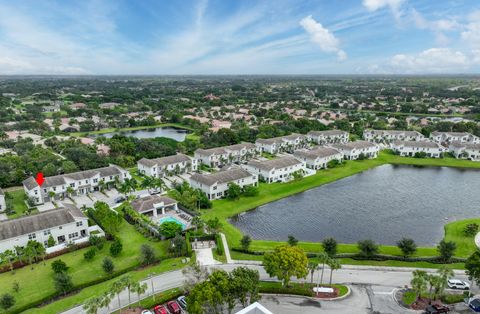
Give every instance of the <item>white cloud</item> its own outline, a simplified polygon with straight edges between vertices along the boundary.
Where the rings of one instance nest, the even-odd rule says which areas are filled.
[[[435,73],[462,73],[468,71],[472,66],[471,62],[464,53],[446,48],[431,48],[414,55],[398,54],[392,57],[390,61],[390,65],[393,72],[398,73],[412,74]]]
[[[463,27],[454,19],[447,18],[435,20],[427,20],[421,13],[414,9],[412,9],[411,14],[412,19],[414,23],[417,28],[432,31],[435,35],[436,42],[440,45],[445,45],[449,43],[449,38],[445,34],[445,32],[449,32],[461,29]]]
[[[339,48],[340,42],[330,31],[322,26],[322,24],[314,20],[311,16],[307,16],[300,21],[300,24],[304,29],[310,36],[311,41],[315,43],[319,46],[322,51],[332,53],[336,53],[339,60],[342,61],[346,59],[347,55],[344,51]]]
[[[405,0],[363,0],[362,2],[363,6],[367,8],[367,10],[373,12],[383,8],[386,7],[390,8],[391,11],[397,21],[399,20],[402,14],[401,9],[402,4],[407,1]]]
[[[480,48],[480,10],[478,10],[471,13],[468,18],[468,22],[465,27],[467,28],[461,33],[461,37],[466,43],[472,47],[476,48]]]

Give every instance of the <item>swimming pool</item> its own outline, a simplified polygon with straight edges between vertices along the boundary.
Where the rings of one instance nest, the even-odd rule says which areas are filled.
[[[164,223],[165,222],[174,222],[181,225],[182,226],[182,230],[185,230],[185,224],[176,218],[171,216],[167,216],[169,217],[164,217],[160,219],[159,218],[158,224],[160,225]]]

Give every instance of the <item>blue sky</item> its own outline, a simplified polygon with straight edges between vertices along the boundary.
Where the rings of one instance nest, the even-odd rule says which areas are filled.
[[[0,0],[0,74],[391,74],[480,73],[480,0],[310,0],[256,0],[206,0],[192,1],[148,0],[16,1]]]

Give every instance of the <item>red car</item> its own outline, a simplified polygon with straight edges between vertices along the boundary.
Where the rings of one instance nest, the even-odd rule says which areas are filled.
[[[169,314],[166,308],[164,308],[166,307],[162,305],[158,305],[154,307],[153,310],[155,314]]]
[[[167,304],[168,309],[169,309],[172,314],[180,314],[181,312],[181,310],[178,304],[174,301],[169,301]]]

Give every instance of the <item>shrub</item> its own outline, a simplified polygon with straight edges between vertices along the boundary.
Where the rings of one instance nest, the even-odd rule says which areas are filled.
[[[7,311],[10,308],[15,304],[15,299],[11,294],[7,293],[6,293],[0,296],[0,306],[3,310]]]
[[[71,278],[68,274],[62,272],[60,273],[56,273],[54,276],[54,285],[57,292],[62,294],[65,295],[74,288]]]
[[[102,263],[102,267],[104,271],[108,274],[112,274],[114,270],[114,264],[111,258],[107,257],[105,257]]]
[[[110,252],[111,256],[116,257],[120,254],[123,248],[123,246],[120,240],[121,239],[116,238],[114,242],[112,244],[110,248]]]
[[[288,235],[288,238],[287,243],[291,246],[296,246],[298,243],[298,239],[297,239],[292,235]]]
[[[146,244],[143,244],[140,249],[141,257],[141,263],[144,265],[149,265],[154,263],[156,259],[154,250],[153,249],[150,245]]]
[[[453,256],[456,249],[456,245],[455,242],[442,240],[437,247],[438,253],[439,251],[440,257],[444,260],[450,260]]]
[[[52,261],[51,267],[54,272],[54,273],[58,274],[59,273],[65,273],[68,269],[69,267],[66,265],[67,264],[60,259],[53,262]]]
[[[427,156],[428,155],[424,152],[417,152],[414,154],[414,158],[426,158]]]
[[[250,236],[248,235],[244,235],[241,240],[240,243],[242,248],[247,251],[248,250],[250,245],[252,241]]]
[[[85,251],[84,256],[85,260],[89,261],[93,259],[95,257],[96,253],[96,249],[95,248],[90,248],[86,253]]]
[[[469,237],[473,237],[474,236],[478,233],[479,225],[476,223],[469,223],[471,224],[467,224],[464,229],[464,235]]]
[[[397,242],[398,249],[399,248],[402,252],[404,257],[407,257],[412,255],[416,252],[417,248],[417,246],[414,241],[414,240],[407,238],[402,238],[401,240]]]
[[[159,228],[160,233],[166,238],[173,238],[177,233],[181,233],[182,231],[182,226],[176,222],[172,221],[167,221],[163,223],[162,223]]]
[[[337,241],[333,238],[327,238],[322,241],[322,246],[326,254],[330,256],[335,256],[337,252]]]
[[[89,240],[90,245],[97,247],[98,250],[102,250],[104,246],[105,241],[106,241],[104,237],[100,237],[95,235],[91,235],[89,239]]]
[[[216,253],[219,255],[223,255],[224,253],[224,249],[223,242],[220,235],[218,233],[216,236],[216,245],[217,245],[216,249]]]
[[[247,197],[251,197],[258,196],[259,192],[259,191],[258,187],[252,185],[248,185],[243,187],[243,192],[242,194]]]
[[[365,240],[361,241],[358,241],[357,246],[358,244],[358,248],[360,251],[360,255],[366,257],[371,257],[378,253],[379,249],[377,244],[374,241],[370,240]]]

